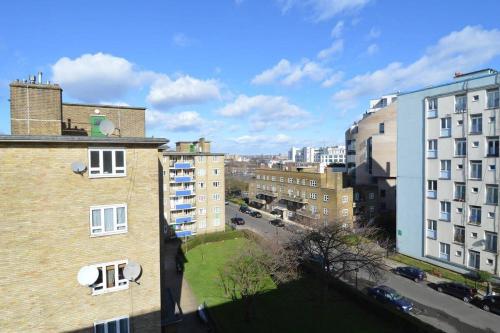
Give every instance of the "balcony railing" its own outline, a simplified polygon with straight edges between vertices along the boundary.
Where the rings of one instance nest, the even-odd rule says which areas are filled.
[[[427,118],[436,118],[437,116],[437,110],[428,110],[427,113]]]
[[[477,226],[481,225],[481,218],[480,216],[476,216],[472,215],[470,216],[469,217],[469,224],[475,225]]]
[[[432,159],[438,158],[437,157],[437,150],[428,150],[427,153],[427,158]]]
[[[258,194],[259,194],[272,197],[274,198],[278,197],[278,192],[274,191],[261,189],[257,189],[256,192]]]
[[[185,189],[181,190],[175,190],[175,194],[174,195],[179,197],[180,196],[190,196],[195,195],[194,191],[189,189]]]
[[[193,232],[190,230],[178,230],[178,231],[176,230],[175,232],[176,236],[180,238],[183,237],[188,237],[193,235]]]
[[[175,203],[171,203],[171,210],[177,210],[190,209],[194,209],[194,203],[177,203],[173,202]]]
[[[170,177],[170,182],[181,183],[185,183],[194,182],[194,181],[193,177],[189,176],[173,176],[175,177]]]
[[[283,193],[280,195],[280,199],[289,201],[305,204],[309,203],[307,199],[300,196],[294,195],[290,195],[287,193]]]
[[[175,169],[190,169],[194,168],[192,164],[193,163],[187,162],[177,162],[170,165],[170,168]]]
[[[458,235],[454,235],[454,241],[455,243],[464,244],[465,239],[465,235],[463,234],[456,234]]]
[[[445,253],[440,253],[439,256],[439,258],[444,260],[449,261],[450,259],[450,255]]]
[[[440,131],[440,136],[443,137],[450,137],[451,135],[451,129],[449,128],[441,128]]]
[[[450,170],[441,170],[440,173],[440,179],[449,179],[451,178],[451,174]]]
[[[437,191],[435,190],[427,190],[427,198],[432,199],[436,199],[437,197]]]
[[[450,221],[450,213],[448,212],[442,212],[441,210],[440,215],[440,220],[446,221]]]
[[[307,218],[314,219],[320,219],[320,214],[315,212],[311,212],[310,210],[304,209],[300,209],[295,211],[296,214]]]
[[[427,238],[433,239],[437,239],[437,231],[435,230],[427,229]]]

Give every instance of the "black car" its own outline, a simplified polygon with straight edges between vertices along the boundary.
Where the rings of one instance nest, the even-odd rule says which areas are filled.
[[[411,279],[415,281],[415,282],[419,282],[425,280],[427,277],[426,273],[422,270],[418,268],[409,266],[405,267],[401,266],[394,269],[394,273]]]
[[[482,308],[482,309],[486,311],[495,313],[500,314],[500,295],[488,295],[478,302],[478,306]]]
[[[240,206],[239,210],[241,211],[239,212],[247,213],[247,214],[251,213],[251,210],[247,207],[249,206]]]
[[[452,282],[444,282],[436,284],[436,291],[441,292],[460,298],[465,302],[469,302],[474,299],[474,298],[477,293],[477,289],[468,286],[460,283]]]
[[[278,210],[275,209],[270,212],[272,215],[281,216],[281,212]]]
[[[245,223],[244,219],[240,217],[235,217],[231,218],[231,223],[238,225],[244,225]]]
[[[284,227],[284,225],[285,225],[281,219],[274,219],[270,221],[269,222],[269,223],[277,227]]]
[[[262,214],[260,212],[256,211],[252,211],[250,214],[251,216],[257,218],[261,218],[262,216]]]
[[[376,287],[368,288],[368,295],[383,303],[388,304],[396,308],[401,311],[406,312],[410,312],[413,308],[413,304],[407,299],[399,294],[393,289],[384,285]]]

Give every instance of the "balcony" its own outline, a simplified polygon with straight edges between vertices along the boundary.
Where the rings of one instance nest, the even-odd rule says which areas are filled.
[[[445,253],[440,253],[439,256],[440,259],[448,261],[450,260],[450,255]]]
[[[427,113],[427,118],[436,118],[437,116],[437,110],[428,110]]]
[[[278,192],[272,191],[271,190],[258,189],[256,190],[256,194],[258,194],[263,195],[275,198],[279,197],[278,196]]]
[[[427,190],[427,198],[432,199],[436,199],[437,197],[437,191],[435,190]]]
[[[479,226],[481,225],[481,218],[480,216],[476,216],[473,215],[469,216],[469,221],[468,223],[472,225]]]
[[[191,162],[177,162],[175,163],[170,165],[170,168],[173,169],[177,169],[182,170],[195,168],[194,167]]]
[[[175,222],[172,224],[177,224],[194,223],[195,221],[194,216],[183,216],[181,217],[177,217],[175,218]]]
[[[445,212],[441,211],[440,214],[440,215],[439,219],[443,221],[448,221],[449,223],[450,219],[450,214],[449,212]]]
[[[440,173],[440,177],[438,178],[443,179],[449,179],[451,178],[451,174],[450,170],[441,170]]]
[[[186,237],[194,235],[192,234],[194,233],[190,230],[178,230],[180,231],[175,231],[176,236],[180,238],[181,237]]]
[[[176,190],[174,196],[178,196],[176,197],[183,196],[190,196],[195,195],[194,191],[189,189],[186,189],[182,190]]]
[[[299,203],[303,204],[307,204],[308,202],[308,200],[307,199],[300,196],[294,195],[290,195],[286,193],[282,193],[280,196],[280,199],[283,200]]]
[[[193,177],[189,176],[176,176],[174,177],[170,177],[170,182],[173,183],[187,183],[194,182],[194,181]]]
[[[440,137],[450,137],[451,135],[451,129],[449,128],[441,128],[440,131]]]
[[[465,234],[455,234],[454,237],[454,243],[463,244],[464,244],[465,238]]]
[[[427,238],[432,239],[437,239],[437,232],[438,231],[434,230],[427,229],[426,236],[427,234]]]
[[[317,220],[320,219],[320,214],[315,212],[314,213],[309,210],[305,209],[298,209],[300,210],[296,210],[295,213],[300,216],[308,218]]]
[[[171,210],[178,210],[191,209],[195,209],[194,204],[192,203],[173,203],[175,204],[171,204]]]
[[[437,157],[437,150],[428,150],[427,153],[427,158],[432,159],[436,159]]]

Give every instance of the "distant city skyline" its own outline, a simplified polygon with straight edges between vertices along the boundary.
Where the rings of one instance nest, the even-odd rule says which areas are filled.
[[[369,100],[398,91],[407,91],[449,81],[455,72],[466,72],[487,67],[500,68],[500,33],[497,15],[500,3],[492,0],[483,1],[479,11],[477,3],[427,0],[401,5],[397,2],[366,0],[359,1],[315,0],[304,2],[293,0],[254,1],[240,0],[218,2],[192,1],[173,2],[151,1],[145,6],[138,3],[117,1],[74,3],[60,1],[42,2],[29,0],[22,2],[3,2],[0,6],[3,15],[0,26],[0,133],[10,133],[9,104],[9,82],[43,71],[46,79],[61,84],[65,101],[143,106],[147,108],[146,135],[167,138],[172,141],[193,140],[203,136],[212,142],[214,151],[243,154],[283,154],[292,146],[327,146],[343,144],[345,131],[369,106]]]

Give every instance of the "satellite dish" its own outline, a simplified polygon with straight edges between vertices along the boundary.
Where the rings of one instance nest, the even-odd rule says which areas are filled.
[[[109,135],[113,133],[115,129],[115,126],[113,122],[107,119],[100,121],[100,123],[99,128],[102,134]]]
[[[93,284],[97,281],[99,274],[99,273],[98,269],[94,266],[83,266],[79,271],[77,277],[79,284],[83,286],[89,286]]]
[[[80,174],[86,171],[86,167],[84,163],[79,161],[76,161],[71,164],[71,167],[74,173],[76,173]]]
[[[137,280],[141,273],[142,269],[140,265],[140,264],[133,262],[128,262],[125,267],[123,271],[123,275],[126,279],[130,281],[134,281]]]

